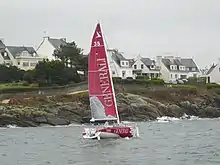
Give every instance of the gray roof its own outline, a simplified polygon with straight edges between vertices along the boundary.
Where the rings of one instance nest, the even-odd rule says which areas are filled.
[[[6,47],[2,41],[0,39],[0,49],[5,49]]]
[[[53,47],[57,49],[58,48],[62,45],[66,45],[67,44],[65,40],[63,39],[62,39],[48,38],[49,42],[53,45]]]
[[[154,61],[149,58],[141,58],[141,61],[147,66],[153,65],[152,64]]]
[[[214,69],[217,65],[213,64],[207,72],[206,75],[210,74]]]
[[[188,59],[190,58],[186,59],[175,59],[171,60],[166,58],[163,58],[162,61],[166,67],[170,70],[170,65],[185,66],[185,67],[190,69],[191,70],[192,68],[196,68],[196,71],[198,71],[198,68],[193,59]]]
[[[193,59],[181,59],[181,63],[184,67],[185,66],[189,68],[193,68],[191,67],[196,68],[197,68],[197,66],[194,61]]]
[[[125,60],[129,62],[129,66],[131,67],[134,62],[134,60],[132,59],[127,59],[120,53],[116,50],[111,50],[113,51],[112,55],[112,59],[120,66],[120,62],[121,60]]]
[[[9,51],[13,56],[14,58],[18,56],[24,51],[28,51],[29,53],[29,54],[33,55],[33,53],[36,53],[37,54],[34,48],[32,47],[18,46],[6,46]]]
[[[3,44],[2,40],[0,40],[0,52],[2,56],[4,59],[5,60],[10,60],[10,58],[8,54],[5,49],[6,47],[4,43]],[[6,54],[5,55],[5,53],[6,53]]]

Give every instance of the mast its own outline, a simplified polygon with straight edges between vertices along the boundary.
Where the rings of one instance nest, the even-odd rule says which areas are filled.
[[[116,113],[117,117],[117,122],[119,125],[120,121],[118,110],[117,103],[115,95],[114,84],[113,85],[112,75],[111,68],[109,64],[109,55],[106,48],[107,47],[107,43],[105,39],[101,24],[100,23],[100,21],[97,22],[100,24],[100,26],[102,33],[104,45],[105,51],[107,58],[107,62],[110,74],[110,82],[112,87],[113,97],[115,104]]]

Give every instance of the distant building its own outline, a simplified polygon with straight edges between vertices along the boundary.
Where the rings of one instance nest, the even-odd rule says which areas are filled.
[[[1,40],[0,43],[0,64],[5,64],[3,65],[9,66],[11,65],[16,66],[20,69],[27,70],[35,68],[35,67],[39,60],[40,61],[42,60],[37,54],[34,48],[33,47],[19,46],[6,46]]]
[[[128,77],[133,77],[132,68],[133,60],[131,59],[127,59],[116,49],[108,49],[107,52],[110,66],[111,70],[112,77],[121,77],[122,79],[126,79]]]
[[[159,65],[160,63],[160,71],[162,78],[166,81],[182,79],[186,79],[190,77],[198,77],[200,72],[200,71],[198,67],[192,58],[185,58],[170,56],[161,57],[163,56],[157,56],[156,61]]]
[[[21,69],[25,70],[34,69],[37,63],[42,60],[36,52],[34,48],[33,47],[17,46],[6,46],[6,50],[8,53],[8,55],[12,63],[12,65],[16,66]]]
[[[55,39],[57,38],[44,37],[43,40],[39,46],[36,51],[37,51],[37,53],[41,58],[51,60],[49,61],[57,59],[52,55],[54,54],[54,50],[58,49],[62,45],[66,45],[67,43],[65,38]]]
[[[207,83],[215,83],[220,84],[220,58],[217,64],[214,64],[211,66],[206,74],[207,79]]]
[[[145,75],[149,77],[150,78],[159,78],[160,76],[160,66],[156,64],[157,63],[153,60],[149,58],[144,58],[139,55],[134,59],[133,65],[132,63],[133,73],[136,77],[136,75]]]

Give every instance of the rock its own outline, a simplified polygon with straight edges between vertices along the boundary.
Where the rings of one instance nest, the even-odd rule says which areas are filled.
[[[67,125],[71,123],[66,119],[62,118],[60,118],[58,117],[52,114],[46,116],[47,119],[47,123],[51,125]]]
[[[199,115],[198,116],[202,118],[216,118],[220,117],[220,109],[218,108],[213,107],[209,106],[204,109],[202,109],[199,111]]]

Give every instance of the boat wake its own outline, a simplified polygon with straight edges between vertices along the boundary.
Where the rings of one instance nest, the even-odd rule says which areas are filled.
[[[214,118],[216,119],[208,118],[200,118],[196,116],[192,116],[185,114],[183,116],[179,118],[166,116],[159,117],[156,119],[158,123],[166,123],[183,120],[214,120],[218,119],[216,120],[220,119],[220,118]]]

